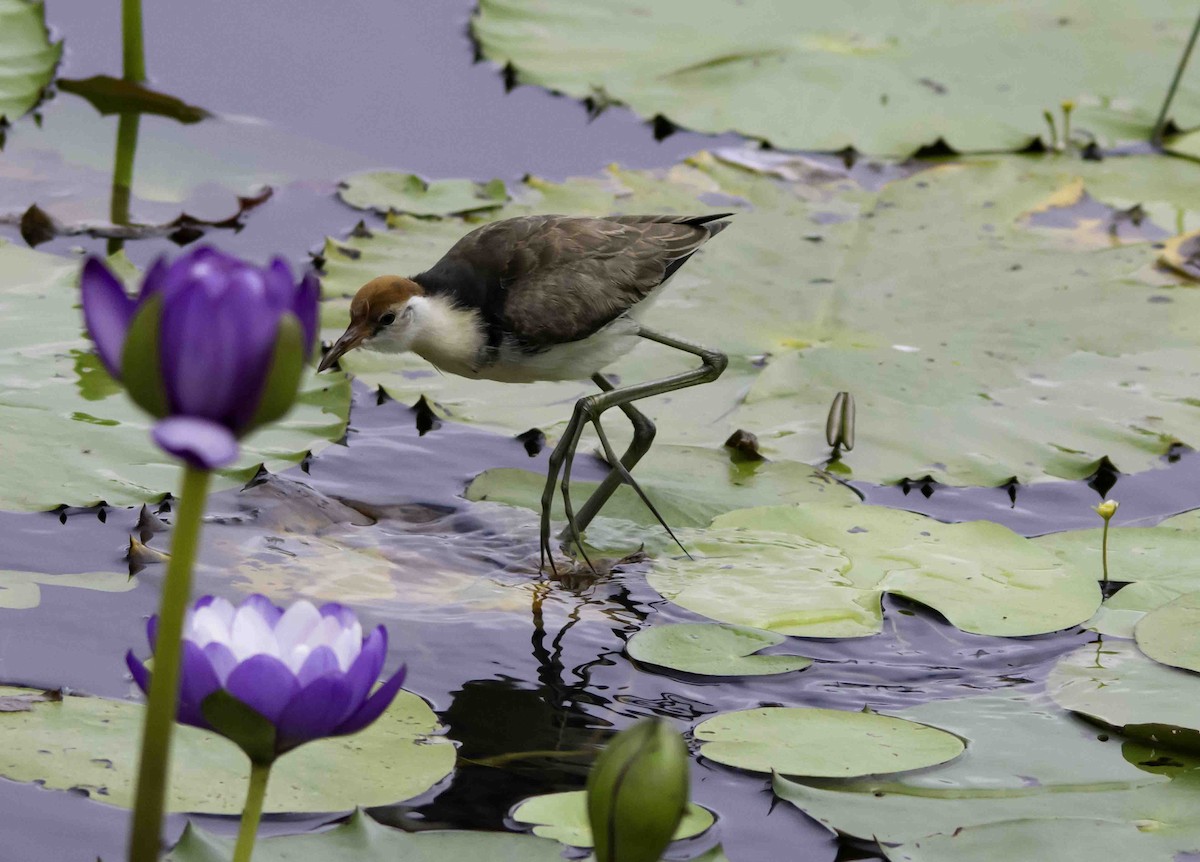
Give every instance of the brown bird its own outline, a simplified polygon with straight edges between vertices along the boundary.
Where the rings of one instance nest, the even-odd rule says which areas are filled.
[[[387,353],[414,352],[441,370],[470,378],[514,382],[591,378],[603,392],[579,399],[564,433],[550,457],[540,523],[541,559],[555,567],[550,545],[550,513],[559,472],[567,524],[563,537],[571,539],[591,567],[579,535],[622,482],[629,484],[673,538],[674,534],[629,472],[651,446],[656,427],[632,402],[717,379],[728,364],[723,353],[645,328],[638,319],[667,281],[706,241],[730,224],[720,215],[626,215],[595,218],[550,215],[517,217],[487,224],[465,235],[430,269],[413,277],[381,276],[361,286],[351,304],[351,324],[323,358],[318,370],[326,370],[348,351],[362,345]],[[617,388],[601,371],[638,344],[641,338],[692,354],[702,361],[698,368],[659,380]],[[576,515],[569,492],[571,467],[584,426],[594,426],[612,470]],[[633,424],[633,438],[626,452],[618,459],[599,420],[612,406],[621,409]]]

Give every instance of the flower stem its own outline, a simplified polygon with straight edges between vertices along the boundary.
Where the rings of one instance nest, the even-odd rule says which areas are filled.
[[[248,791],[241,818],[241,822],[232,862],[250,862],[257,832],[262,813],[269,776],[272,763],[252,763]]]
[[[1182,55],[1154,126],[1150,142],[1158,148],[1162,145],[1170,106],[1197,40],[1200,35],[1200,16],[1198,16],[1185,49]]]
[[[192,569],[196,557],[210,476],[209,472],[188,466],[184,470],[182,491],[174,527],[170,559],[163,585],[148,705],[144,725],[129,855],[130,862],[155,862],[160,848],[162,818],[165,805],[171,741],[179,694],[182,629],[190,598]]]
[[[130,221],[130,207],[134,162],[136,151],[140,121],[140,113],[124,113],[119,116],[114,162],[110,207],[110,221],[115,225],[128,225]],[[107,253],[111,255],[121,250],[125,240],[114,238],[108,241]]]
[[[1104,524],[1102,535],[1102,571],[1103,575],[1102,588],[1102,594],[1107,595],[1109,580],[1107,557],[1107,550],[1109,527],[1110,519],[1106,518]]]
[[[142,5],[140,0],[122,0],[123,78],[127,81],[139,83],[146,81],[146,72],[144,50]]]

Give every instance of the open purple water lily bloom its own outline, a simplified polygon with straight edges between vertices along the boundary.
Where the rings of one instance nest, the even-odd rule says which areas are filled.
[[[405,677],[403,665],[372,694],[386,658],[387,632],[381,625],[364,638],[361,625],[352,611],[334,602],[318,608],[304,600],[284,610],[260,595],[252,595],[236,607],[224,599],[207,596],[198,600],[188,614],[184,629],[181,690],[177,719],[182,723],[215,731],[237,742],[255,762],[267,762],[311,740],[354,733],[374,722],[393,701]],[[126,661],[138,685],[146,693],[152,672],[129,651]],[[157,616],[147,626],[152,650],[157,644]],[[256,740],[247,744],[245,716],[249,717]]]
[[[145,274],[137,300],[130,298],[119,280],[98,257],[88,257],[80,277],[85,324],[104,365],[143,409],[160,419],[152,432],[157,445],[196,468],[212,469],[230,464],[238,456],[237,438],[287,412],[295,398],[303,366],[313,351],[317,330],[318,282],[311,272],[297,283],[287,263],[278,257],[265,267],[258,267],[204,245],[169,263],[160,257]]]

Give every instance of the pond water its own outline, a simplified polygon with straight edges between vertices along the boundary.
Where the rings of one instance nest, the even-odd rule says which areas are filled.
[[[622,652],[629,637],[649,624],[703,621],[702,617],[665,600],[645,582],[649,561],[624,562],[604,577],[539,578],[535,516],[527,510],[465,500],[471,478],[493,468],[546,469],[547,450],[531,456],[513,436],[445,420],[421,434],[417,411],[356,382],[346,438],[292,467],[211,497],[197,591],[343,600],[356,606],[367,624],[387,623],[391,636],[389,665],[408,663],[406,688],[428,700],[459,747],[459,766],[451,777],[418,799],[370,811],[379,821],[417,829],[435,825],[494,830],[512,827],[510,808],[530,795],[581,788],[588,764],[574,755],[641,716],[661,715],[686,728],[715,713],[772,705],[889,711],[990,690],[1038,690],[1059,658],[1096,637],[1080,628],[1022,639],[964,633],[921,604],[887,595],[882,634],[860,639],[805,639],[798,649],[816,662],[801,674],[713,679],[636,665]],[[466,28],[474,5],[466,0],[373,0],[338,9],[310,0],[220,5],[147,4],[147,60],[154,86],[219,115],[192,127],[144,117],[135,172],[133,212],[146,222],[168,222],[182,212],[219,221],[236,209],[234,198],[270,185],[274,193],[235,230],[213,230],[209,239],[252,259],[278,253],[304,265],[324,235],[345,237],[361,219],[378,228],[384,220],[346,207],[334,196],[342,177],[384,167],[440,177],[518,180],[527,173],[554,180],[596,172],[611,162],[634,168],[668,168],[697,150],[743,144],[741,137],[677,131],[657,141],[651,124],[618,106],[591,117],[579,102],[527,85],[510,90],[494,65],[478,61]],[[1091,507],[1110,494],[1122,500],[1114,525],[1147,526],[1200,505],[1200,457],[1181,447],[1154,470],[1126,475],[1105,468],[1090,479],[964,489],[917,478],[898,485],[850,484],[867,503],[924,513],[944,521],[994,520],[1027,537],[1098,525]],[[2,611],[0,677],[5,683],[119,698],[135,695],[122,658],[157,605],[162,566],[151,562],[128,592],[85,591],[43,583],[37,607]],[[61,94],[42,108],[42,122],[9,129],[0,170],[0,213],[19,212],[35,202],[64,223],[99,223],[107,219],[115,120]],[[696,758],[692,775],[693,800],[717,813],[719,842],[733,862],[801,858],[814,862],[871,858],[870,851],[843,846],[823,826],[771,794],[771,780]],[[86,797],[0,779],[0,844],[9,858],[88,862],[122,857],[128,814]],[[0,512],[0,568],[50,574],[123,570],[130,535],[138,532],[139,509],[105,506],[42,513]],[[49,0],[47,20],[67,45],[62,75],[76,78],[118,71],[120,25],[111,3]],[[309,831],[341,815],[266,818],[267,834]],[[349,566],[332,548],[364,549],[406,572],[402,581],[368,564]],[[126,254],[138,266],[177,248],[165,238],[127,242]],[[72,236],[52,239],[40,249],[58,254],[104,250],[104,239]],[[601,460],[587,456],[577,464],[575,478],[594,482],[605,474]],[[199,817],[206,828],[230,834],[233,818]],[[855,168],[899,177],[916,167]],[[516,752],[533,753],[499,765],[479,762]],[[174,814],[167,831],[175,839],[186,821]],[[0,234],[21,243],[16,225],[4,224]],[[711,847],[712,835],[683,852]],[[170,524],[169,501],[156,515]],[[166,549],[161,532],[147,544]]]

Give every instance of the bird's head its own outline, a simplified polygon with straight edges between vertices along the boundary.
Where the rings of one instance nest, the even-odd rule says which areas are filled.
[[[414,324],[417,313],[417,304],[412,300],[423,296],[423,290],[415,281],[398,276],[381,276],[366,283],[357,292],[351,304],[351,320],[349,326],[322,359],[317,371],[324,371],[350,350],[364,344],[382,352],[399,353],[410,349],[416,333]]]

